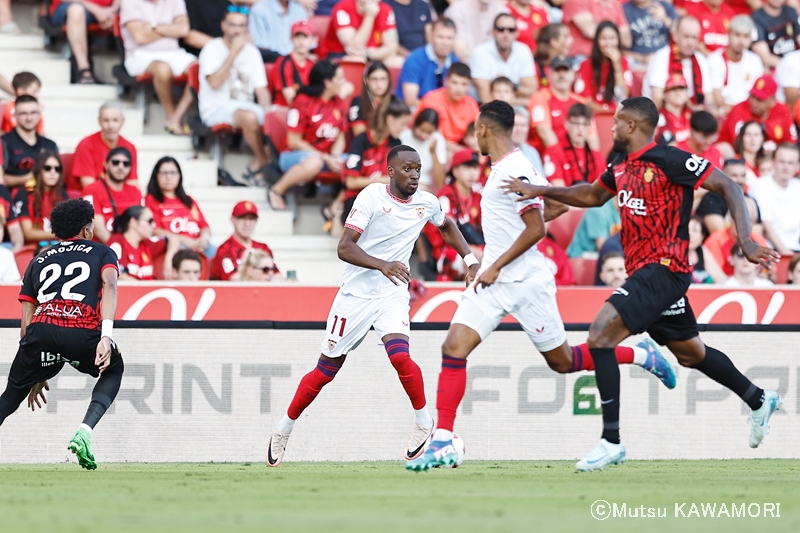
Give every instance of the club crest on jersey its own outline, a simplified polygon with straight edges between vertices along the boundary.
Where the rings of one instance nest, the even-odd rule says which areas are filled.
[[[643,178],[646,183],[651,183],[653,179],[654,175],[652,168],[647,168],[644,172]]]
[[[416,210],[418,216],[420,220],[424,218],[426,209],[425,207],[417,207]]]
[[[328,342],[328,350],[332,352],[335,348],[338,342],[332,339],[328,339],[327,344]]]

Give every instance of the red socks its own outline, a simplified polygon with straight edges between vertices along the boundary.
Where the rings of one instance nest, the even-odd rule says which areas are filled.
[[[325,385],[333,380],[337,372],[340,370],[341,366],[320,358],[315,369],[304,376],[301,380],[287,412],[288,417],[293,420],[297,420],[304,410],[310,405],[320,392]]]
[[[403,339],[393,339],[385,343],[385,348],[391,363],[397,372],[402,385],[411,401],[413,407],[416,411],[426,406],[423,377],[420,368],[411,358],[409,352],[409,344],[407,340]]]
[[[571,372],[590,370],[595,370],[594,361],[590,354],[588,345],[585,343],[580,345],[571,347],[573,355],[572,366]],[[615,349],[615,354],[618,364],[633,364],[634,360],[634,349],[629,347],[617,346]]]
[[[437,393],[437,400],[438,420],[437,429],[444,429],[452,432],[457,409],[465,393],[467,380],[466,369],[467,360],[454,358],[443,354],[442,359],[442,369],[439,377]]]

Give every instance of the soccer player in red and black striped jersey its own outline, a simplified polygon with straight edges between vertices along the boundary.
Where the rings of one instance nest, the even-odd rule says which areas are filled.
[[[91,402],[81,425],[67,446],[77,456],[80,466],[89,470],[95,469],[97,464],[90,450],[90,436],[94,427],[110,406],[119,391],[123,370],[123,360],[113,340],[113,320],[116,309],[118,268],[116,254],[107,246],[92,241],[94,211],[91,204],[82,199],[74,199],[60,203],[53,208],[50,220],[53,233],[61,242],[44,250],[31,261],[25,272],[19,299],[22,305],[21,338],[19,349],[10,369],[7,386],[0,398],[0,425],[28,396],[28,405],[33,410],[45,400],[44,390],[50,390],[46,382],[57,375],[66,363],[83,373],[99,378],[92,393]]]
[[[570,205],[584,207],[600,206],[615,196],[620,209],[622,227],[621,236],[629,279],[605,303],[590,326],[588,344],[595,366],[597,386],[601,397],[604,427],[601,441],[589,455],[577,463],[576,468],[585,471],[599,469],[624,461],[625,450],[619,439],[619,370],[613,349],[628,336],[647,331],[656,342],[669,348],[682,366],[694,368],[736,393],[752,409],[750,446],[756,448],[765,436],[768,420],[782,402],[777,392],[761,390],[739,371],[725,354],[704,344],[699,337],[695,316],[686,296],[691,280],[692,267],[688,260],[689,227],[694,190],[700,187],[724,196],[739,234],[739,245],[749,261],[769,267],[771,261],[779,260],[779,254],[752,241],[748,212],[741,188],[707,160],[676,148],[655,144],[652,139],[660,116],[655,104],[646,97],[634,97],[622,102],[615,113],[614,150],[621,154],[593,184],[580,184],[567,188],[533,186],[514,180],[507,182],[506,191],[520,194],[520,200],[542,196]]]

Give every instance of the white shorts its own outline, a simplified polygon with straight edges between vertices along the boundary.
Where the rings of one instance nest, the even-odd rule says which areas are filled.
[[[556,301],[556,288],[554,279],[548,280],[530,280],[508,283],[496,283],[486,288],[478,288],[477,292],[471,287],[464,291],[461,301],[451,323],[463,324],[477,332],[482,341],[495,329],[506,315],[510,314],[518,321],[539,352],[546,352],[561,346],[566,340],[565,330]]]
[[[201,117],[204,124],[210,127],[219,124],[234,124],[234,115],[237,110],[245,110],[252,111],[257,117],[259,125],[263,125],[266,111],[260,105],[252,101],[240,100],[232,100],[217,105],[207,117]]]
[[[325,335],[321,347],[322,354],[331,358],[335,358],[346,355],[360,344],[372,326],[380,338],[390,334],[399,334],[409,336],[410,329],[409,324],[409,292],[404,290],[395,292],[385,297],[371,299],[358,297],[339,292],[335,298],[328,317]]]
[[[178,76],[184,74],[190,64],[197,60],[195,56],[181,48],[173,50],[162,51],[134,50],[125,60],[125,67],[129,75],[136,76],[143,74],[154,61],[161,61],[169,65],[174,76]]]

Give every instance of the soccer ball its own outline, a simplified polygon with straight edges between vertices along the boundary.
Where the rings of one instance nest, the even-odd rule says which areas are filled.
[[[465,458],[466,453],[466,449],[465,445],[464,440],[457,435],[458,434],[453,433],[452,443],[456,450],[457,454],[457,461],[449,468],[456,468],[461,465]],[[428,441],[428,446],[432,439],[432,435]]]

